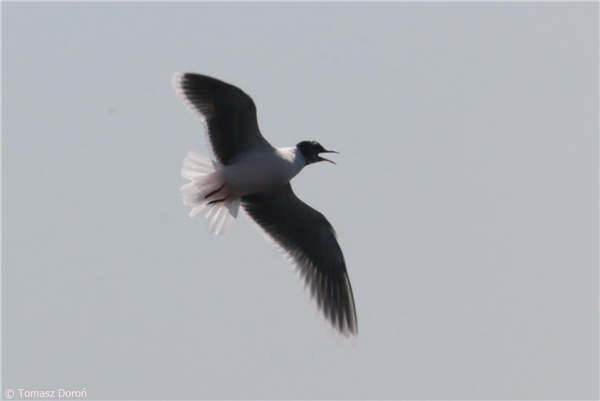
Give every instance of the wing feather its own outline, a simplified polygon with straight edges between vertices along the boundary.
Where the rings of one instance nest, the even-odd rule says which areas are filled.
[[[175,90],[195,113],[205,120],[206,127],[206,133],[213,152],[219,162],[228,166],[235,157],[245,152],[262,149],[271,149],[272,147],[264,138],[259,130],[256,113],[256,107],[251,97],[235,86],[207,76],[190,73],[177,73],[172,80]]]
[[[293,192],[289,183],[275,190],[243,196],[242,205],[246,211],[276,245],[291,259],[301,278],[326,319],[334,328],[344,336],[357,335],[358,329],[354,299],[342,251],[336,238],[334,229],[323,215],[300,200]]]

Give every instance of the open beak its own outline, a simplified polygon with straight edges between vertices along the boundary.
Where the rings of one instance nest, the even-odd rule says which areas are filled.
[[[336,163],[330,160],[319,156],[319,161],[327,161],[331,163],[336,164]],[[334,153],[338,154],[340,153],[336,151],[332,151],[326,150],[318,153]]]

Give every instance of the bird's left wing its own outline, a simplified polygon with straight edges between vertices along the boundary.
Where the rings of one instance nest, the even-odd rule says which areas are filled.
[[[206,133],[212,149],[218,161],[225,165],[229,165],[232,159],[245,152],[250,152],[262,149],[272,149],[271,145],[266,141],[260,132],[258,125],[255,105],[251,97],[238,88],[234,86],[214,78],[202,75],[190,73],[176,73],[173,78],[173,85],[176,92],[195,114],[204,119],[206,126]]]
[[[281,251],[292,260],[295,268],[310,291],[311,297],[316,300],[317,306],[329,323],[344,336],[357,335],[358,330],[354,299],[343,255],[332,226],[323,215],[300,200],[293,192],[290,183],[271,191],[242,196],[242,205],[246,211]]]

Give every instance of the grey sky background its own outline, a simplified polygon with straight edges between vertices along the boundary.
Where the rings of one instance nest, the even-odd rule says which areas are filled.
[[[3,125],[2,390],[86,390],[89,399],[293,398],[298,399],[598,399],[598,3],[553,3],[381,3],[377,4],[191,3],[3,3]],[[286,260],[240,215],[231,237],[209,236],[204,219],[190,220],[180,195],[182,161],[189,149],[207,155],[201,123],[180,102],[169,84],[175,71],[202,72],[239,86],[256,101],[261,132],[275,146],[290,146],[311,138],[338,152],[336,167],[327,163],[309,166],[291,183],[300,198],[326,215],[336,229],[347,263],[356,299],[360,336],[352,347],[336,344],[314,312]]]

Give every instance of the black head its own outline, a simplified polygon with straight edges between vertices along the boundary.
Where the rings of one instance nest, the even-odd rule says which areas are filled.
[[[339,153],[335,151],[329,151],[322,147],[318,142],[314,141],[304,141],[297,144],[296,146],[300,151],[304,157],[306,161],[306,165],[312,164],[317,162],[326,161],[336,164],[332,161],[319,156],[320,153]]]

